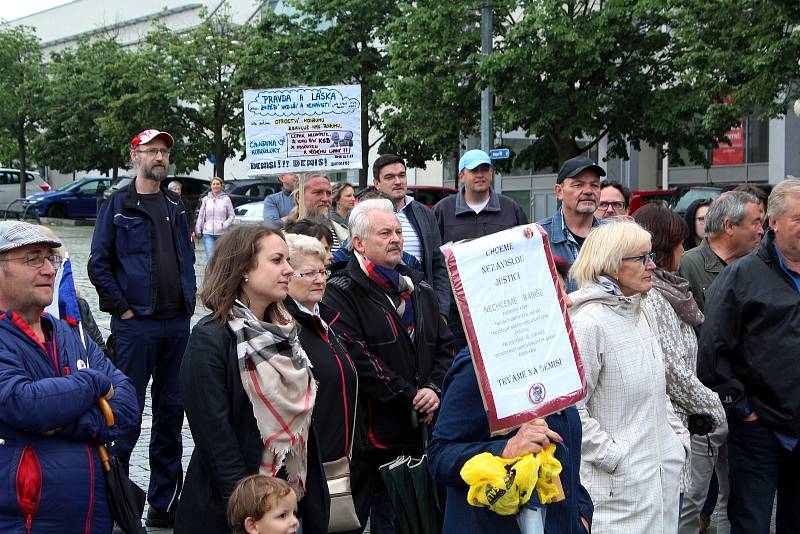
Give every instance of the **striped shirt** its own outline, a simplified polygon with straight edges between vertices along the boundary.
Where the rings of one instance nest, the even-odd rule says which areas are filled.
[[[405,206],[395,213],[401,223],[404,243],[403,250],[417,259],[422,265],[423,261],[423,255],[422,244],[414,227],[408,219],[405,211],[413,200],[410,196],[407,196]]]

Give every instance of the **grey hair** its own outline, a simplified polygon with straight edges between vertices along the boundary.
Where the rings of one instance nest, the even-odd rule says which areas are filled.
[[[773,219],[781,216],[785,209],[785,199],[787,194],[800,195],[800,179],[788,174],[786,179],[775,186],[769,195],[767,213],[768,218]]]
[[[182,183],[176,180],[172,180],[167,186],[169,190],[174,191],[174,189],[176,186],[181,188],[182,190]]]
[[[714,237],[723,233],[725,220],[730,220],[732,224],[737,225],[743,221],[746,215],[747,205],[751,203],[760,205],[759,200],[752,194],[741,191],[729,191],[722,194],[712,202],[705,216],[705,232],[707,236]]]
[[[327,252],[321,242],[317,239],[313,237],[300,234],[290,234],[285,235],[286,241],[289,251],[289,263],[293,269],[296,269],[304,256],[308,255],[318,257],[324,265],[328,258]]]
[[[369,229],[369,222],[368,213],[372,211],[384,211],[394,215],[395,213],[392,202],[387,199],[369,199],[360,202],[354,207],[349,216],[349,226],[350,240],[348,243],[348,249],[353,250],[352,237],[357,236],[362,240],[366,239]]]

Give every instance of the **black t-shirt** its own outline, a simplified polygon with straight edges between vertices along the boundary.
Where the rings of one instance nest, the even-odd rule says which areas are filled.
[[[163,192],[152,194],[139,194],[142,206],[152,219],[155,257],[153,264],[155,268],[156,304],[152,317],[159,319],[166,319],[175,317],[185,312],[185,304],[181,287],[176,249],[173,234],[173,226],[174,222],[169,220],[165,198]]]
[[[571,232],[571,234],[575,240],[577,244],[579,249],[581,248],[586,238],[587,237],[582,237],[576,234]]]

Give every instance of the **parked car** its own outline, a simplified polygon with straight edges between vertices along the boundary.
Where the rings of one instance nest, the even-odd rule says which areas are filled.
[[[224,189],[228,194],[234,207],[258,201],[262,201],[267,196],[281,190],[283,186],[277,178],[260,178],[256,179],[246,179],[226,181]]]
[[[690,204],[696,200],[707,199],[715,199],[726,189],[718,186],[692,186],[685,188],[679,188],[673,196],[671,203],[671,208],[675,211],[681,214],[685,213]]]
[[[40,217],[67,218],[95,218],[97,213],[98,199],[111,185],[111,179],[107,177],[87,177],[80,180],[68,183],[54,190],[30,195],[25,199],[25,205],[33,206],[37,211]]]
[[[408,194],[413,197],[416,201],[426,205],[427,207],[431,208],[444,198],[449,196],[458,192],[455,188],[421,185],[408,185]]]
[[[234,224],[257,223],[263,222],[263,201],[258,201],[240,205],[234,209],[235,215],[234,220]]]
[[[0,211],[10,210],[21,212],[24,208],[22,203],[17,203],[9,207],[9,204],[20,198],[20,173],[18,169],[0,168]],[[37,191],[50,191],[50,186],[35,172],[27,171],[26,191],[33,194]]]
[[[674,189],[659,189],[657,190],[634,190],[631,194],[631,202],[629,208],[629,214],[632,215],[639,209],[646,204],[651,203],[658,203],[666,207],[670,205],[674,193]]]

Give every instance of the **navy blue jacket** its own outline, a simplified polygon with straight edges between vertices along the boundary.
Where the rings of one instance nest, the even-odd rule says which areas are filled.
[[[139,414],[135,391],[129,379],[114,367],[88,335],[82,344],[78,329],[48,315],[42,317],[43,329],[50,333],[56,359],[51,358],[42,343],[15,313],[0,311],[0,533],[42,533],[75,534],[87,532],[111,533],[112,522],[105,495],[104,474],[94,445],[112,441],[123,432],[139,424]],[[113,383],[115,394],[110,403],[115,414],[115,426],[108,429],[96,403],[98,398],[106,394]]]
[[[118,317],[130,309],[137,315],[150,315],[155,311],[156,299],[156,280],[159,274],[156,268],[154,232],[149,215],[141,204],[133,182],[114,194],[102,205],[95,225],[87,273],[99,296],[100,309]],[[168,215],[171,222],[176,255],[178,261],[181,288],[184,297],[186,314],[191,315],[194,311],[196,287],[194,264],[195,258],[187,212],[178,195],[171,191],[163,191]]]
[[[475,455],[487,451],[499,457],[514,432],[505,436],[491,437],[469,349],[463,349],[456,357],[445,379],[443,398],[432,440],[427,449],[429,469],[434,479],[448,488],[443,533],[462,534],[466,532],[483,533],[520,533],[515,516],[501,516],[485,508],[474,507],[467,503],[468,486],[461,478],[459,473],[464,464]],[[564,439],[564,444],[557,444],[556,457],[562,465],[561,480],[566,500],[547,506],[545,532],[549,534],[582,534],[586,533],[579,516],[584,516],[591,524],[593,505],[587,490],[580,484],[580,450],[582,435],[581,421],[575,407],[571,407],[545,418],[548,426]]]

